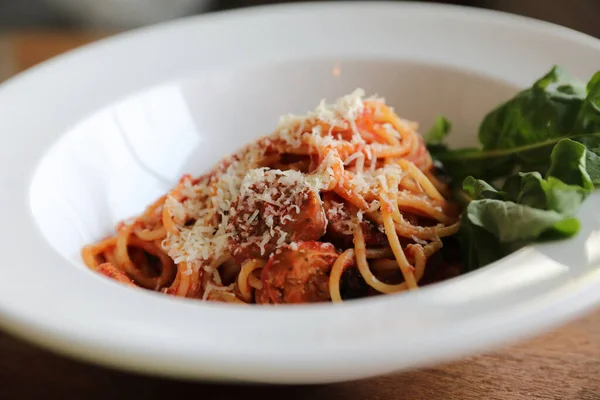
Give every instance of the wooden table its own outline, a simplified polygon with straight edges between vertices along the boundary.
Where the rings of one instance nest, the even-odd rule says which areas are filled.
[[[600,310],[582,319],[533,340],[479,356],[431,368],[362,381],[320,386],[284,387],[229,386],[172,381],[119,372],[80,363],[58,356],[0,332],[0,399],[43,398],[54,395],[60,398],[94,398],[105,399],[141,397],[167,399],[177,398],[222,399],[244,399],[251,395],[257,395],[262,399],[359,400],[402,400],[499,399],[503,400],[534,399],[586,400],[600,399]],[[0,36],[0,75],[0,80],[64,51],[104,36],[104,33],[23,32]]]

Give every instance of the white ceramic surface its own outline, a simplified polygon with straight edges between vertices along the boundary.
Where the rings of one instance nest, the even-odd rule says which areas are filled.
[[[528,248],[479,271],[413,292],[342,303],[268,308],[205,303],[124,287],[86,270],[79,257],[80,246],[110,233],[117,221],[138,212],[185,173],[199,174],[215,161],[255,137],[271,131],[281,114],[306,112],[324,98],[331,100],[358,87],[385,97],[401,116],[419,121],[425,129],[439,113],[447,116],[454,122],[454,144],[473,143],[477,125],[486,111],[558,64],[586,80],[600,65],[600,42],[578,33],[529,19],[471,9],[425,4],[368,2],[266,7],[190,18],[124,34],[64,55],[22,74],[0,87],[0,128],[5,146],[0,147],[0,206],[4,213],[4,227],[0,232],[0,325],[7,330],[60,353],[108,366],[182,378],[288,383],[317,383],[355,379],[436,363],[523,339],[563,323],[594,307],[600,300],[600,211],[593,209],[599,198],[596,194],[581,208],[582,232],[570,241]]]

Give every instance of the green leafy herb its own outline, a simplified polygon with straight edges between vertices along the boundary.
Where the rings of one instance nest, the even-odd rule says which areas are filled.
[[[600,70],[592,77],[587,86],[587,96],[579,111],[578,115],[573,128],[573,131],[585,133],[600,132]]]
[[[462,218],[461,229],[458,234],[461,251],[464,267],[466,271],[471,271],[483,266],[487,265],[503,257],[508,253],[499,242],[495,236],[486,230],[469,222],[466,212]]]
[[[488,113],[481,123],[479,131],[480,148],[451,149],[443,142],[450,130],[451,124],[440,117],[425,139],[432,157],[443,164],[453,183],[470,200],[464,211],[459,236],[466,269],[472,270],[488,264],[530,243],[568,238],[579,232],[580,225],[575,215],[581,205],[600,182],[600,72],[596,73],[586,86],[557,66],[530,87]]]
[[[572,140],[582,143],[586,148],[586,170],[591,180],[594,185],[600,185],[600,134],[588,134],[584,135],[580,135]]]
[[[479,131],[479,139],[485,150],[498,149],[509,149],[543,141],[553,138],[561,137],[573,127],[586,95],[586,89],[582,82],[575,80],[559,67],[554,67],[551,71],[541,78],[530,88],[519,93],[512,99],[491,112],[484,118]]]
[[[550,165],[547,172],[548,176],[556,178],[561,180],[568,185],[576,185],[588,190],[593,190],[594,186],[586,169],[586,148],[583,144],[567,139],[563,139],[554,147],[550,157]]]
[[[476,179],[471,175],[464,180],[463,185],[463,189],[470,198],[474,200],[490,199],[501,200],[507,200],[507,194],[503,192],[500,192],[492,186],[486,182],[482,180]]]
[[[425,140],[428,144],[441,143],[445,138],[450,131],[452,126],[449,120],[442,116],[443,117],[437,117],[434,124],[425,136]]]
[[[529,88],[520,92],[513,98],[488,113],[483,120],[479,130],[480,148],[450,149],[436,137],[436,142],[426,140],[432,156],[443,164],[459,188],[463,179],[470,175],[490,181],[504,178],[517,170],[545,173],[549,164],[549,157],[555,145],[561,140],[567,138],[581,143],[586,147],[587,169],[593,184],[600,184],[600,71],[594,75],[586,86],[580,81],[573,78],[559,67],[554,67],[551,71],[537,81]]]
[[[506,180],[502,190],[497,190],[486,182],[472,177],[465,178],[463,189],[472,199],[466,208],[459,237],[465,253],[465,262],[467,269],[473,270],[499,258],[530,242],[569,237],[575,235],[579,229],[579,221],[572,216],[592,190],[580,186],[567,184],[552,176],[545,179],[537,172],[517,173]],[[485,254],[481,255],[482,250]]]
[[[460,183],[467,176],[474,175],[486,180],[493,181],[499,178],[503,178],[516,170],[531,170],[545,173],[548,166],[548,160],[556,144],[565,138],[583,144],[586,148],[586,169],[594,185],[600,184],[600,132],[591,134],[567,135],[562,138],[555,138],[529,145],[517,147],[510,149],[504,149],[485,151],[477,149],[464,149],[450,150],[445,146],[438,144],[431,147],[430,152],[433,157],[444,165],[456,184]]]
[[[489,199],[484,199],[471,202],[466,211],[469,223],[482,228],[494,235],[500,243],[508,243],[518,241],[526,241],[535,240],[545,233],[552,233],[567,236],[571,236],[578,232],[579,226],[568,226],[567,230],[563,225],[559,224],[568,218],[553,210],[544,210],[508,201]],[[556,232],[548,232],[553,230]]]

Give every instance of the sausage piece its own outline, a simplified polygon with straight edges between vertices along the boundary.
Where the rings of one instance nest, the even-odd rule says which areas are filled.
[[[106,262],[99,265],[95,268],[96,272],[108,277],[121,283],[130,286],[136,286],[132,280],[121,270],[116,267],[110,263]]]
[[[306,183],[301,172],[290,170],[286,171],[262,169],[251,171],[242,184],[239,197],[232,204],[227,229],[230,234],[228,241],[229,251],[239,263],[251,258],[266,259],[276,248],[286,243],[317,240],[325,233],[327,221],[318,193]]]
[[[329,243],[310,241],[312,242],[301,242],[284,246],[271,255],[268,262],[261,272],[262,289],[256,293],[256,302],[264,304],[299,303],[305,303],[324,302],[330,300],[329,289],[329,273],[333,264],[339,255],[333,245]]]
[[[353,234],[354,224],[352,219],[357,215],[358,211],[357,207],[344,201],[334,193],[328,192],[323,194],[323,205],[328,222],[327,229],[327,239],[343,248],[348,248],[353,246]],[[364,219],[361,224],[367,247],[378,247],[387,246],[388,242],[385,233],[381,232],[374,224]]]

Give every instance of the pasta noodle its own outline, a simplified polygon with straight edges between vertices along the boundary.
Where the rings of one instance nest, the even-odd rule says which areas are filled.
[[[418,289],[430,271],[443,269],[450,262],[440,255],[445,240],[456,234],[460,226],[460,211],[450,200],[448,187],[440,179],[415,123],[401,119],[380,97],[365,98],[363,90],[359,89],[329,105],[324,102],[306,116],[283,116],[276,130],[223,159],[208,172],[196,178],[186,175],[167,193],[150,205],[136,218],[118,224],[114,235],[84,247],[81,258],[90,269],[128,285],[199,300],[241,303],[276,304],[282,303],[341,302],[346,299]]]

